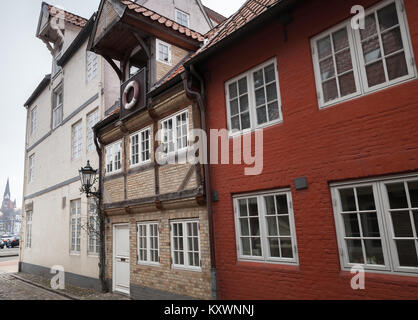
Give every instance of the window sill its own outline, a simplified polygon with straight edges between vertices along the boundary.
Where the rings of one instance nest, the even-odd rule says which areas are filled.
[[[268,123],[257,127],[255,128],[239,131],[233,133],[230,129],[228,132],[228,136],[230,140],[231,139],[248,134],[250,134],[258,130],[260,130],[284,123],[283,122],[282,118],[281,120],[273,122]]]
[[[155,263],[147,262],[137,261],[137,265],[139,266],[150,267],[161,267],[161,264],[159,263]]]
[[[197,268],[198,267],[194,268],[181,266],[172,266],[172,270],[184,271],[195,272],[202,272],[202,268],[201,267]]]
[[[97,253],[88,253],[88,257],[91,258],[99,258],[99,254]]]
[[[297,273],[301,272],[300,271],[299,265],[295,263],[278,262],[268,261],[270,262],[263,261],[265,260],[260,261],[238,260],[236,266],[248,269],[256,270],[260,270],[260,269],[264,270],[282,272]]]
[[[172,66],[172,63],[170,62],[168,62],[157,59],[157,63],[158,62],[165,64],[169,66]]]
[[[152,159],[148,160],[147,161],[132,165],[129,166],[129,169],[136,169],[147,165],[151,163],[152,161],[150,160]]]
[[[79,252],[72,252],[71,251],[70,256],[79,257],[81,256],[81,253]]]

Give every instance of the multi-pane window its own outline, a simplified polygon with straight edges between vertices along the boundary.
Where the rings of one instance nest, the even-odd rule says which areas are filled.
[[[29,158],[29,166],[28,181],[29,183],[33,182],[34,178],[35,162],[35,154],[32,154]]]
[[[32,246],[32,221],[33,213],[32,211],[28,211],[26,214],[26,240],[25,247],[27,248],[31,248]]]
[[[346,268],[359,263],[368,269],[405,272],[418,272],[418,177],[391,180],[374,181],[351,185],[346,184],[332,188],[336,218],[337,229],[343,265]]]
[[[89,82],[94,79],[97,73],[98,67],[98,58],[96,54],[92,52],[88,51],[87,52],[87,82]]]
[[[171,64],[171,46],[168,44],[157,39],[157,60],[159,61],[167,64]]]
[[[88,124],[87,133],[87,151],[90,152],[94,150],[95,148],[94,139],[94,135],[93,128],[95,124],[99,121],[99,111],[97,108],[96,110],[89,114],[87,118],[87,126]]]
[[[122,147],[122,142],[120,141],[106,147],[106,173],[110,174],[111,173],[116,173],[121,171],[122,169],[121,157]]]
[[[131,166],[135,166],[150,161],[150,128],[146,129],[134,134],[130,137],[131,155]]]
[[[175,10],[175,19],[177,23],[186,27],[189,27],[189,21],[190,19],[189,14],[186,13],[180,10],[176,9]]]
[[[77,159],[81,157],[82,149],[82,123],[80,120],[79,122],[72,126],[72,159]]]
[[[53,129],[57,128],[62,122],[63,118],[63,92],[62,87],[58,89],[53,93],[53,120]]]
[[[320,107],[323,107],[403,81],[410,78],[415,77],[414,64],[403,4],[402,0],[390,0],[383,3],[371,9],[366,13],[365,24],[365,29],[354,30],[351,26],[351,20],[347,21],[335,28],[320,35],[312,40],[313,55],[318,96]]]
[[[188,136],[189,132],[188,111],[183,111],[183,112],[162,121],[162,145],[164,154],[167,154],[185,149],[189,146]]]
[[[91,254],[98,254],[100,250],[100,222],[97,210],[97,205],[95,200],[89,197],[88,206],[88,252]]]
[[[234,198],[236,224],[237,246],[239,258],[245,260],[254,260],[289,263],[297,263],[296,240],[290,192],[279,192],[275,193],[271,193]]]
[[[38,108],[36,106],[31,110],[30,115],[30,135],[33,136],[35,134],[37,126],[37,110]]]
[[[153,264],[159,264],[159,230],[158,223],[138,223],[138,263]]]
[[[281,108],[276,61],[274,60],[257,67],[242,75],[226,83],[227,107],[229,122],[229,128],[231,132],[242,131],[254,129],[278,122],[282,120]]]
[[[201,265],[199,225],[199,221],[176,221],[171,223],[171,238],[172,258],[172,262],[173,266],[178,267],[183,267],[193,269],[200,270]]]
[[[71,202],[71,252],[76,253],[80,253],[81,249],[80,250],[81,242],[81,200],[75,200]]]

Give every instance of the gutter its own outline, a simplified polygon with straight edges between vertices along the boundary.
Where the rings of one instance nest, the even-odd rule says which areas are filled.
[[[218,293],[217,284],[216,258],[215,251],[214,233],[213,224],[213,218],[212,195],[211,189],[210,168],[209,163],[204,163],[205,181],[205,190],[208,213],[210,253],[211,259],[211,282],[212,299],[217,300]],[[196,76],[195,77],[199,80],[201,88],[200,92],[193,90],[189,85],[188,78],[189,80],[190,73],[187,69],[181,76],[186,94],[197,102],[199,108],[202,127],[207,133],[206,110],[205,88],[203,79],[196,71],[193,65],[190,66],[191,74]],[[208,143],[204,148],[204,154],[208,160]]]

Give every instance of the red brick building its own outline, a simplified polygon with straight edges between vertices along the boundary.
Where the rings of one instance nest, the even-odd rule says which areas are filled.
[[[218,201],[213,202],[217,279],[220,299],[418,299],[418,84],[414,56],[418,56],[418,0],[279,1],[275,0],[249,1],[232,17],[214,31],[209,41],[197,56],[186,64],[186,69],[192,65],[204,76],[206,85],[208,128],[236,130],[235,136],[254,135],[254,130],[264,128],[264,158],[262,175],[244,176],[245,165],[211,165],[212,190],[218,194]],[[362,4],[366,10],[366,30],[356,30],[351,28],[351,7]],[[350,268],[359,264],[365,268],[365,290],[352,290]]]

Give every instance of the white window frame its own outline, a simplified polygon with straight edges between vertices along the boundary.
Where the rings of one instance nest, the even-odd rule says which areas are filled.
[[[175,21],[182,26],[188,28],[190,28],[190,15],[187,13],[183,11],[176,8],[175,9]],[[185,16],[187,19],[187,24],[183,24],[180,20],[178,14]]]
[[[76,255],[80,255],[81,253],[81,199],[75,199],[77,200],[72,200],[70,204],[70,253]],[[74,214],[73,207],[74,205],[75,207],[75,212]],[[75,236],[73,238],[73,231]]]
[[[237,255],[239,261],[245,261],[277,264],[290,265],[298,265],[299,263],[296,231],[294,218],[293,203],[290,189],[279,189],[281,190],[276,190],[259,193],[250,193],[238,195],[233,197],[234,212]],[[273,196],[277,196],[286,195],[288,204],[288,211],[290,232],[290,236],[285,236],[291,238],[293,258],[286,258],[270,257],[268,253],[270,252],[268,241],[268,228],[266,220],[266,211],[264,197]],[[242,253],[243,252],[241,240],[241,230],[239,206],[239,200],[245,200],[250,198],[257,198],[259,224],[261,244],[262,254],[261,256],[249,256]]]
[[[418,180],[418,173],[406,175],[399,175],[353,181],[349,181],[342,183],[336,183],[330,184],[330,189],[333,202],[334,216],[335,220],[341,267],[345,271],[350,271],[352,267],[359,264],[350,263],[349,260],[347,245],[345,241],[345,230],[341,212],[342,211],[339,190],[343,189],[360,187],[365,186],[372,186],[375,199],[375,203],[381,238],[383,255],[385,260],[385,265],[360,264],[367,271],[379,273],[388,273],[398,275],[409,275],[418,276],[418,267],[403,267],[399,265],[399,259],[394,237],[394,233],[392,221],[389,212],[390,208],[385,184],[401,182],[407,182],[413,180]],[[399,210],[401,211],[416,210],[407,208]],[[418,241],[416,241],[417,255],[418,253]],[[407,197],[409,200],[409,195],[407,191]],[[411,228],[414,230],[414,224]],[[415,231],[418,235],[418,230]]]
[[[25,241],[26,239],[25,248],[27,249],[31,249],[32,245],[32,228],[33,214],[33,210],[31,210],[26,212],[26,234]]]
[[[83,137],[82,120],[80,120],[73,125],[72,124],[71,131],[71,144],[72,156],[72,160],[75,160],[81,158],[82,154],[83,146]]]
[[[170,221],[170,230],[171,252],[172,268],[179,269],[202,272],[202,257],[201,250],[200,227],[200,221],[197,219],[189,219],[187,220],[176,220]],[[189,236],[187,228],[188,223],[198,223],[197,229],[198,245],[199,252],[198,250],[199,258],[199,266],[191,266],[188,255],[190,251],[188,238]],[[174,256],[175,251],[174,248],[174,224],[182,224],[183,235],[182,240],[183,240],[183,244],[184,264],[176,264]]]
[[[99,109],[95,109],[94,111],[90,112],[87,116],[87,153],[91,152],[95,150],[94,137],[94,133],[93,128],[99,121]]]
[[[165,42],[158,39],[157,38],[156,45],[157,57],[157,61],[171,66],[172,64],[172,54],[171,45]],[[164,46],[168,48],[167,49],[168,53],[167,52],[168,57],[168,61],[165,61],[160,55],[160,46]]]
[[[52,128],[55,129],[61,125],[63,120],[63,87],[61,86],[54,90],[53,95],[54,95],[53,102],[56,104],[53,106],[52,117]],[[58,102],[58,97],[61,96],[61,100],[59,104]]]
[[[130,167],[132,168],[140,166],[151,162],[152,137],[151,136],[151,128],[150,126],[137,132],[131,135],[129,140],[130,142]],[[143,144],[146,142],[142,139],[142,135],[146,133],[147,131],[148,133],[149,152],[149,156],[148,160],[143,158],[143,154],[146,150],[143,148]],[[133,141],[135,137],[138,137],[138,162],[135,162],[133,158],[136,153],[134,154],[133,150],[134,146],[134,141]]]
[[[87,83],[88,83],[95,79],[97,75],[98,71],[98,57],[95,53],[90,51],[86,51],[86,77]]]
[[[242,135],[253,131],[257,129],[261,129],[267,127],[283,122],[282,105],[278,70],[276,57],[269,60],[229,80],[225,84],[225,91],[226,103],[229,137],[235,136]],[[275,77],[279,114],[279,118],[259,125],[257,123],[256,102],[253,73],[270,65],[270,64],[274,64]],[[229,85],[240,80],[245,77],[247,80],[248,100],[249,106],[250,124],[250,128],[238,130],[232,130],[231,117],[231,111],[230,100]]]
[[[137,223],[137,263],[141,265],[160,266],[160,252],[159,229],[159,223],[154,221],[152,222],[141,222]],[[151,241],[151,227],[157,226],[157,249],[150,247]],[[158,261],[150,261],[151,254],[151,250],[156,251],[158,256]],[[146,260],[141,259],[140,249],[146,250]],[[146,247],[140,247],[140,238],[145,238],[146,242]],[[146,230],[146,235],[144,236],[141,235],[141,227],[144,227]]]
[[[96,256],[99,255],[100,249],[100,238],[98,234],[100,231],[100,222],[98,213],[97,208],[96,200],[92,198],[88,198],[88,224],[89,222],[88,231],[88,254]],[[94,250],[91,250],[93,246]]]
[[[319,109],[321,109],[341,103],[341,102],[353,99],[359,96],[363,96],[373,92],[388,88],[403,82],[408,81],[417,77],[417,71],[413,54],[411,39],[406,12],[403,0],[386,0],[366,10],[365,13],[366,17],[372,13],[395,2],[397,10],[399,23],[403,45],[403,50],[405,54],[406,63],[408,70],[408,74],[402,77],[392,80],[387,81],[381,84],[369,88],[364,59],[361,43],[360,30],[353,30],[351,27],[351,18],[338,25],[327,30],[311,39],[312,54]],[[349,41],[353,66],[354,77],[357,91],[349,95],[326,102],[324,102],[324,97],[320,70],[319,65],[319,57],[317,45],[317,41],[346,26]],[[380,32],[380,28],[377,23],[378,36],[382,50],[383,48]],[[386,64],[384,63],[385,76],[388,78]],[[393,55],[402,51],[400,50],[388,55]],[[337,80],[337,88],[339,88],[339,84]],[[336,64],[334,55],[334,66]],[[386,57],[382,57],[384,62]]]
[[[105,169],[106,175],[111,175],[116,174],[120,172],[122,172],[122,150],[123,146],[122,144],[122,140],[120,140],[108,145],[105,149],[106,153],[105,160]],[[120,167],[118,170],[115,170],[116,157],[116,153],[119,153],[119,157]],[[113,166],[111,171],[108,170],[109,166],[109,165]]]
[[[30,114],[30,136],[34,136],[36,132],[37,128],[37,116],[38,108],[39,107],[35,106],[31,109]]]
[[[174,154],[179,153],[188,149],[190,145],[190,129],[189,127],[190,123],[189,116],[189,110],[190,109],[186,108],[182,110],[161,120],[160,124],[162,136],[161,137],[161,146],[165,145],[164,139],[166,135],[167,130],[163,128],[165,122],[172,121],[172,134],[174,147],[174,151],[169,151],[169,145],[167,148],[167,152],[162,151],[162,157],[167,157]],[[178,144],[177,139],[178,141],[177,130],[177,117],[181,115],[186,114],[187,137],[187,146],[180,148],[178,148]]]
[[[33,154],[29,156],[29,166],[28,179],[28,183],[32,183],[34,180],[35,161],[35,154]]]

